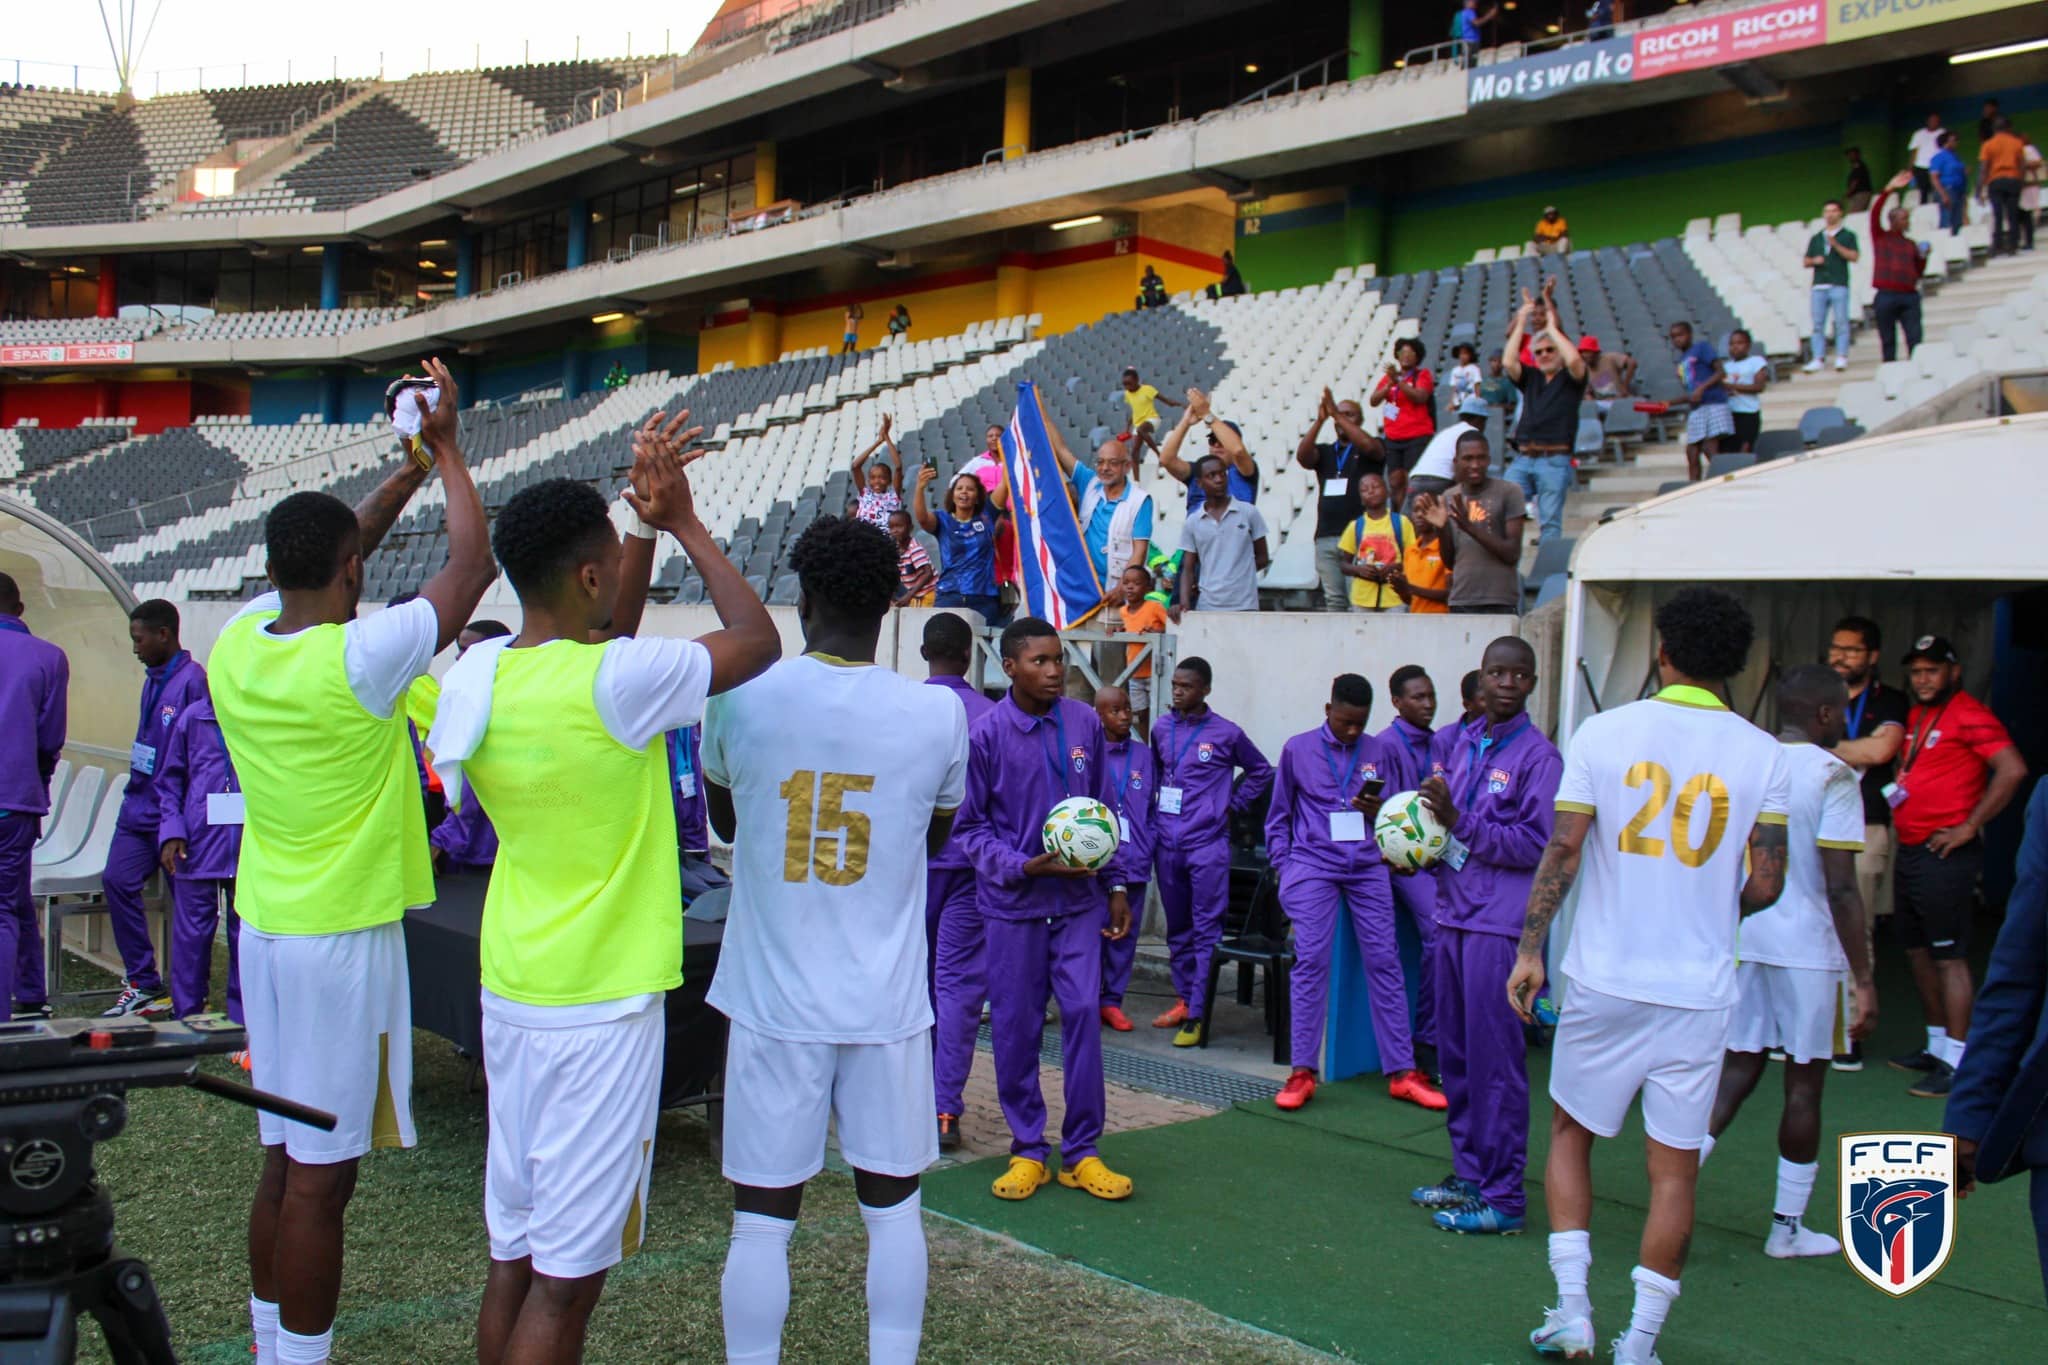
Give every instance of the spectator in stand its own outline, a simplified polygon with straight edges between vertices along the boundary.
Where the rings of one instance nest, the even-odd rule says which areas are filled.
[[[877,438],[854,459],[851,466],[852,479],[857,485],[865,481],[865,486],[860,493],[855,515],[860,520],[884,530],[888,527],[890,515],[903,507],[901,457],[891,434],[892,418],[884,414]],[[869,459],[885,445],[888,451],[888,461],[868,464]]]
[[[1187,405],[1184,414],[1160,450],[1160,468],[1187,487],[1186,509],[1192,516],[1200,507],[1205,499],[1195,475],[1199,460],[1192,465],[1178,454],[1187,434],[1198,421],[1205,426],[1207,451],[1225,461],[1229,497],[1255,506],[1258,493],[1258,470],[1236,423],[1215,417],[1206,394],[1192,387],[1186,391]]]
[[[962,472],[947,487],[945,505],[935,514],[926,497],[926,489],[936,476],[936,468],[928,463],[919,470],[912,503],[919,526],[938,539],[941,551],[941,570],[936,583],[936,606],[971,609],[980,613],[988,624],[998,624],[1002,616],[994,566],[997,524],[1004,518],[1008,500],[1007,485],[989,492],[978,478]]]
[[[629,381],[629,376],[622,362],[614,361],[603,381],[603,387],[608,391],[616,390],[625,386]]]
[[[1224,265],[1224,275],[1217,288],[1220,297],[1234,297],[1248,293],[1247,286],[1235,262],[1233,252],[1226,249],[1222,254]]]
[[[1155,434],[1160,417],[1157,405],[1163,403],[1170,407],[1181,407],[1181,402],[1162,396],[1155,386],[1143,383],[1136,367],[1126,367],[1122,372],[1121,385],[1129,412],[1129,430],[1140,447],[1148,446],[1156,452],[1160,449]]]
[[[1953,133],[1944,130],[1939,136],[1939,145],[1929,169],[1941,202],[1940,226],[1957,235],[1967,221],[1968,182],[1967,169],[1956,149],[1956,140]]]
[[[1170,301],[1164,282],[1152,265],[1148,264],[1141,277],[1139,294],[1135,305],[1142,310],[1153,309],[1166,306]]]
[[[1404,501],[1406,471],[1436,432],[1434,404],[1435,388],[1433,374],[1422,365],[1426,352],[1424,344],[1417,338],[1401,338],[1393,344],[1393,357],[1368,396],[1368,405],[1376,407],[1391,401],[1395,412],[1382,420],[1382,433],[1385,456],[1385,476],[1396,504]]]
[[[1409,495],[1404,507],[1412,519],[1416,500],[1426,494],[1440,494],[1454,483],[1454,461],[1457,445],[1462,436],[1473,431],[1483,432],[1488,418],[1488,405],[1483,401],[1474,397],[1461,406],[1458,420],[1437,433],[1423,450],[1408,478]]]
[[[2019,225],[2021,196],[2025,177],[2025,143],[2013,133],[2008,120],[2001,115],[1993,119],[1991,135],[1980,146],[1979,198],[1989,200],[1994,223],[1991,255],[2017,254],[2021,232]],[[1986,107],[1995,109],[1997,103],[1993,100]]]
[[[1359,479],[1366,473],[1384,473],[1384,455],[1380,441],[1363,430],[1363,412],[1355,400],[1336,401],[1327,387],[1322,391],[1314,423],[1297,446],[1296,463],[1315,472],[1318,497],[1315,533],[1316,564],[1324,611],[1348,611],[1350,599],[1337,542],[1347,526],[1360,514]],[[1336,440],[1328,443],[1319,441],[1325,422],[1334,423]]]
[[[898,607],[925,607],[933,604],[936,573],[925,550],[912,534],[912,516],[907,510],[899,507],[889,515],[888,529],[898,551],[899,587],[893,603]]]
[[[1616,17],[1614,0],[1593,0],[1586,13],[1588,21],[1587,40],[1595,42],[1612,37]]]
[[[1903,191],[1912,179],[1912,172],[1904,171],[1893,177],[1871,207],[1869,227],[1873,257],[1873,314],[1884,362],[1896,360],[1898,333],[1903,332],[1907,359],[1919,345],[1922,336],[1920,282],[1927,260],[1921,246],[1906,235],[1911,217],[1903,201]],[[1900,197],[1887,212],[1885,202],[1895,194]]]
[[[1999,104],[1995,98],[1984,101],[1979,122],[1979,146],[1993,137],[1999,129],[1999,123],[2001,116]]]
[[[1571,249],[1568,222],[1555,205],[1547,205],[1534,225],[1531,244],[1532,255],[1568,254]]]
[[[1849,147],[1845,152],[1849,165],[1845,182],[1844,201],[1846,209],[1850,212],[1860,212],[1869,207],[1873,191],[1872,176],[1859,147]]]
[[[1350,581],[1350,604],[1353,609],[1367,611],[1401,610],[1405,601],[1392,584],[1401,571],[1407,546],[1415,537],[1408,520],[1390,506],[1385,478],[1369,473],[1359,480],[1361,512],[1340,538],[1339,547],[1343,555],[1342,570]]]
[[[1169,621],[1166,607],[1152,597],[1151,574],[1142,566],[1132,565],[1124,570],[1118,581],[1118,597],[1114,616],[1107,613],[1102,627],[1108,634],[1164,634]],[[1150,684],[1154,671],[1151,658],[1141,659],[1145,646],[1133,643],[1125,649],[1125,665],[1137,664],[1136,670],[1123,684],[1140,733],[1149,736]]]
[[[1513,381],[1506,376],[1504,368],[1505,354],[1495,354],[1489,358],[1489,375],[1480,383],[1479,396],[1489,408],[1500,407],[1506,416],[1506,428],[1511,433],[1517,428],[1523,404],[1523,394]],[[1523,362],[1533,365],[1533,356]],[[1523,350],[1527,347],[1525,339]]]
[[[1489,477],[1490,454],[1485,436],[1473,431],[1460,437],[1456,456],[1457,486],[1442,497],[1418,498],[1416,517],[1444,535],[1447,562],[1453,567],[1447,604],[1452,613],[1515,614],[1519,605],[1519,561],[1526,520],[1526,506],[1521,488],[1507,481]]]
[[[1006,478],[1002,444],[1003,426],[992,424],[985,429],[985,449],[965,465],[961,472],[973,475],[991,497],[1004,484]],[[998,528],[995,550],[995,571],[998,587],[1013,603],[1016,599],[1020,569],[1014,523],[1004,516]]]
[[[1752,338],[1746,329],[1736,328],[1729,335],[1729,355],[1722,364],[1735,450],[1753,453],[1760,432],[1761,414],[1761,395],[1770,382],[1772,373],[1768,358],[1752,353]]]
[[[1450,349],[1454,365],[1446,377],[1450,405],[1454,411],[1462,410],[1463,404],[1477,396],[1479,386],[1485,375],[1478,365],[1476,348],[1472,344],[1460,342]]]
[[[1408,522],[1412,537],[1405,548],[1400,567],[1388,580],[1411,614],[1447,614],[1451,569],[1449,545],[1434,526],[1412,517]]]
[[[1618,399],[1633,398],[1633,382],[1638,366],[1634,357],[1624,352],[1605,353],[1597,336],[1588,333],[1580,338],[1578,348],[1588,367],[1590,378],[1588,389],[1595,400],[1598,411],[1604,416]]]
[[[1735,430],[1726,386],[1724,364],[1710,341],[1696,338],[1689,322],[1676,322],[1670,327],[1669,340],[1679,356],[1678,372],[1691,406],[1686,429],[1686,456],[1689,480],[1697,482],[1703,478],[1706,464],[1720,451],[1722,438],[1731,436]]]
[[[851,353],[857,350],[859,326],[864,317],[864,311],[860,303],[851,303],[844,310],[842,346],[841,354]]]
[[[1269,566],[1267,527],[1255,506],[1231,496],[1227,467],[1221,455],[1210,453],[1196,463],[1196,481],[1204,497],[1200,506],[1189,515],[1182,532],[1182,564],[1178,582],[1178,601],[1171,614],[1176,623],[1187,610],[1256,612],[1259,608],[1257,575]]]
[[[1812,332],[1809,361],[1804,368],[1808,373],[1820,371],[1826,349],[1825,332],[1832,317],[1835,346],[1834,369],[1846,370],[1850,336],[1849,265],[1860,257],[1859,244],[1853,233],[1842,225],[1844,215],[1842,201],[1830,199],[1823,206],[1823,228],[1811,237],[1802,263],[1812,268],[1811,295]]]
[[[2035,244],[2035,228],[2040,209],[2041,189],[2044,179],[2048,179],[2048,167],[2044,167],[2044,157],[2031,136],[2020,134],[2023,144],[2023,186],[2021,191],[2019,223],[2022,235],[2021,251],[2033,251]]]
[[[1911,173],[1913,182],[1920,195],[1920,203],[1925,204],[1937,201],[1938,197],[1931,169],[1933,160],[1940,148],[1940,140],[1944,131],[1939,113],[1931,112],[1927,116],[1924,126],[1914,132],[1909,140],[1909,150],[1913,159]]]
[[[1477,53],[1483,45],[1482,25],[1492,21],[1498,13],[1498,5],[1481,14],[1476,0],[1461,0],[1460,7],[1452,19],[1451,36],[1460,45],[1459,56],[1464,66],[1468,68],[1475,64]]]
[[[887,324],[888,334],[892,337],[899,337],[907,334],[913,324],[906,306],[900,303],[894,307]]]
[[[1855,861],[1859,893],[1865,914],[1866,956],[1874,919],[1891,913],[1893,844],[1892,810],[1885,794],[1893,779],[1896,759],[1902,747],[1909,708],[1905,694],[1881,684],[1877,679],[1882,635],[1876,621],[1849,615],[1834,624],[1825,662],[1842,678],[1850,698],[1845,714],[1845,735],[1832,752],[1859,771],[1864,809],[1864,841]],[[1847,1052],[1834,1057],[1834,1069],[1853,1072],[1862,1069],[1860,1044],[1852,1042]]]
[[[1099,582],[1109,587],[1105,601],[1117,594],[1116,584],[1125,568],[1146,565],[1153,532],[1154,509],[1151,495],[1129,481],[1130,459],[1123,441],[1113,437],[1099,446],[1092,469],[1077,462],[1053,422],[1046,422],[1056,458],[1073,484],[1081,530]]]
[[[1558,277],[1552,276],[1544,283],[1543,329],[1528,347],[1533,366],[1519,359],[1526,331],[1538,314],[1538,301],[1527,292],[1508,335],[1506,375],[1521,388],[1525,400],[1516,436],[1517,454],[1507,473],[1523,502],[1534,498],[1539,511],[1540,537],[1561,537],[1565,500],[1573,479],[1572,453],[1576,440],[1580,406],[1590,378],[1584,358],[1560,326],[1552,295]],[[1461,541],[1453,558],[1462,566],[1467,558]],[[1460,444],[1458,460],[1465,459],[1466,447]],[[1520,540],[1518,527],[1514,550],[1519,554]]]

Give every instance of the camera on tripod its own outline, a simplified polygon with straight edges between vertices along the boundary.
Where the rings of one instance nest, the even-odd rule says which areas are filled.
[[[127,1125],[127,1091],[136,1088],[186,1085],[328,1131],[335,1117],[200,1071],[199,1058],[245,1047],[244,1029],[219,1015],[196,1015],[171,1024],[131,1018],[0,1022],[0,1365],[54,1365],[74,1359],[78,1313],[92,1312],[118,1365],[167,1365],[174,1360],[168,1323],[146,1265],[116,1248],[110,1193],[97,1181],[92,1148],[119,1135]]]

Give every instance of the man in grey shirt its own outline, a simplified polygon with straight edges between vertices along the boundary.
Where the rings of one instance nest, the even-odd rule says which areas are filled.
[[[1507,481],[1489,477],[1490,449],[1483,433],[1472,431],[1459,435],[1453,461],[1455,485],[1440,496],[1417,500],[1412,515],[1442,532],[1452,569],[1449,604],[1452,613],[1517,613],[1520,604],[1519,562],[1526,520],[1526,505],[1522,489]]]
[[[1203,504],[1190,514],[1182,532],[1183,561],[1178,584],[1178,600],[1170,614],[1176,622],[1186,610],[1223,611],[1258,611],[1257,575],[1269,565],[1266,524],[1254,505],[1230,497],[1227,466],[1219,455],[1204,455],[1195,467],[1196,482],[1203,495]]]

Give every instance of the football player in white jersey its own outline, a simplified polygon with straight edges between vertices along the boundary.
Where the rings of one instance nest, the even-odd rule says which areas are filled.
[[[1506,985],[1512,1006],[1527,1024],[1545,979],[1543,949],[1550,923],[1584,865],[1585,875],[1560,973],[1569,983],[1555,1041],[1549,1088],[1554,1107],[1545,1189],[1552,1228],[1548,1251],[1560,1298],[1530,1339],[1540,1353],[1590,1358],[1595,1346],[1589,1293],[1592,1142],[1619,1133],[1637,1094],[1641,1093],[1651,1196],[1642,1236],[1631,1327],[1614,1345],[1621,1363],[1654,1362],[1656,1337],[1674,1299],[1692,1232],[1695,1188],[1735,993],[1734,953],[1738,918],[1775,903],[1783,887],[1787,850],[1788,769],[1781,744],[1727,708],[1725,683],[1744,669],[1755,628],[1745,608],[1725,592],[1693,587],[1678,593],[1655,614],[1662,690],[1654,697],[1590,717],[1570,739],[1552,836],[1531,889],[1517,961]]]
[[[828,1122],[834,1120],[868,1232],[869,1360],[908,1365],[918,1354],[928,1273],[918,1175],[937,1158],[924,909],[927,857],[943,846],[963,797],[968,750],[965,713],[954,697],[875,665],[877,638],[898,584],[896,550],[886,532],[855,520],[828,517],[808,528],[792,551],[806,651],[707,707],[702,754],[712,826],[734,844],[733,890],[719,964],[707,999],[731,1019],[725,1082],[724,1175],[735,1187],[735,1222],[721,1290],[728,1362],[777,1362],[789,1298],[787,1251],[806,1183],[823,1166]]]
[[[1847,689],[1826,665],[1803,665],[1787,671],[1776,688],[1781,740],[1792,770],[1786,886],[1777,904],[1744,920],[1738,933],[1738,995],[1703,1160],[1761,1078],[1769,1049],[1781,1051],[1786,1061],[1776,1197],[1765,1252],[1775,1258],[1834,1255],[1842,1249],[1838,1239],[1802,1226],[1817,1174],[1822,1090],[1833,1057],[1873,1029],[1877,1013],[1855,865],[1863,837],[1861,792],[1856,770],[1830,752],[1846,733]],[[1848,978],[1857,993],[1852,1024],[1844,996]]]

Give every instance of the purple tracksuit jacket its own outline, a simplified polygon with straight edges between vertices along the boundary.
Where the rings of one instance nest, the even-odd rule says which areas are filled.
[[[1105,755],[1117,800],[1110,803],[1129,833],[1125,867],[1131,878],[1128,887],[1132,918],[1129,932],[1119,940],[1103,939],[1101,1005],[1120,1007],[1133,972],[1139,927],[1144,914],[1146,883],[1150,878],[1153,860],[1154,796],[1157,776],[1151,750],[1143,741],[1130,736],[1121,741],[1105,740]],[[1106,904],[1104,926],[1108,927]]]
[[[60,647],[34,636],[18,616],[0,613],[0,1009],[45,1003],[43,944],[31,893],[33,850],[50,803],[48,783],[66,738],[68,661]]]
[[[977,902],[977,875],[960,843],[957,812],[955,830],[937,855],[928,858],[926,916],[928,959],[928,991],[934,1012],[933,1058],[936,1111],[957,1116],[962,1110],[984,1002],[988,995],[985,933]],[[958,676],[932,675],[925,684],[945,688],[957,696],[964,709],[970,733],[981,718],[995,709],[997,704]]]
[[[161,766],[162,752],[181,713],[188,707],[208,697],[205,671],[187,651],[180,650],[167,664],[147,669],[134,744],[131,751],[131,769],[116,827],[154,833],[160,817],[155,791],[156,775]]]
[[[1434,1045],[1434,953],[1436,902],[1436,879],[1432,873],[1390,877],[1395,903],[1408,917],[1420,944],[1417,987],[1413,1011],[1414,1042]],[[1382,772],[1385,796],[1416,789],[1435,772],[1436,738],[1443,731],[1426,731],[1398,717],[1378,736],[1385,762]]]
[[[1227,839],[1229,816],[1250,809],[1266,792],[1274,779],[1271,765],[1240,727],[1210,709],[1191,719],[1171,710],[1158,718],[1150,739],[1161,788],[1179,787],[1182,807],[1178,816],[1159,809],[1154,831],[1157,850],[1185,851]],[[1244,778],[1234,782],[1234,772],[1241,767]]]
[[[237,871],[242,825],[209,821],[208,796],[240,790],[210,699],[203,697],[184,709],[173,727],[157,768],[154,792],[159,806],[158,846],[172,839],[186,840],[186,856],[170,883],[170,988],[174,1012],[179,1018],[209,1006],[212,948],[221,910],[225,908],[228,930],[227,1013],[239,1023],[243,1018],[239,985],[239,920],[234,911],[234,880]]]

